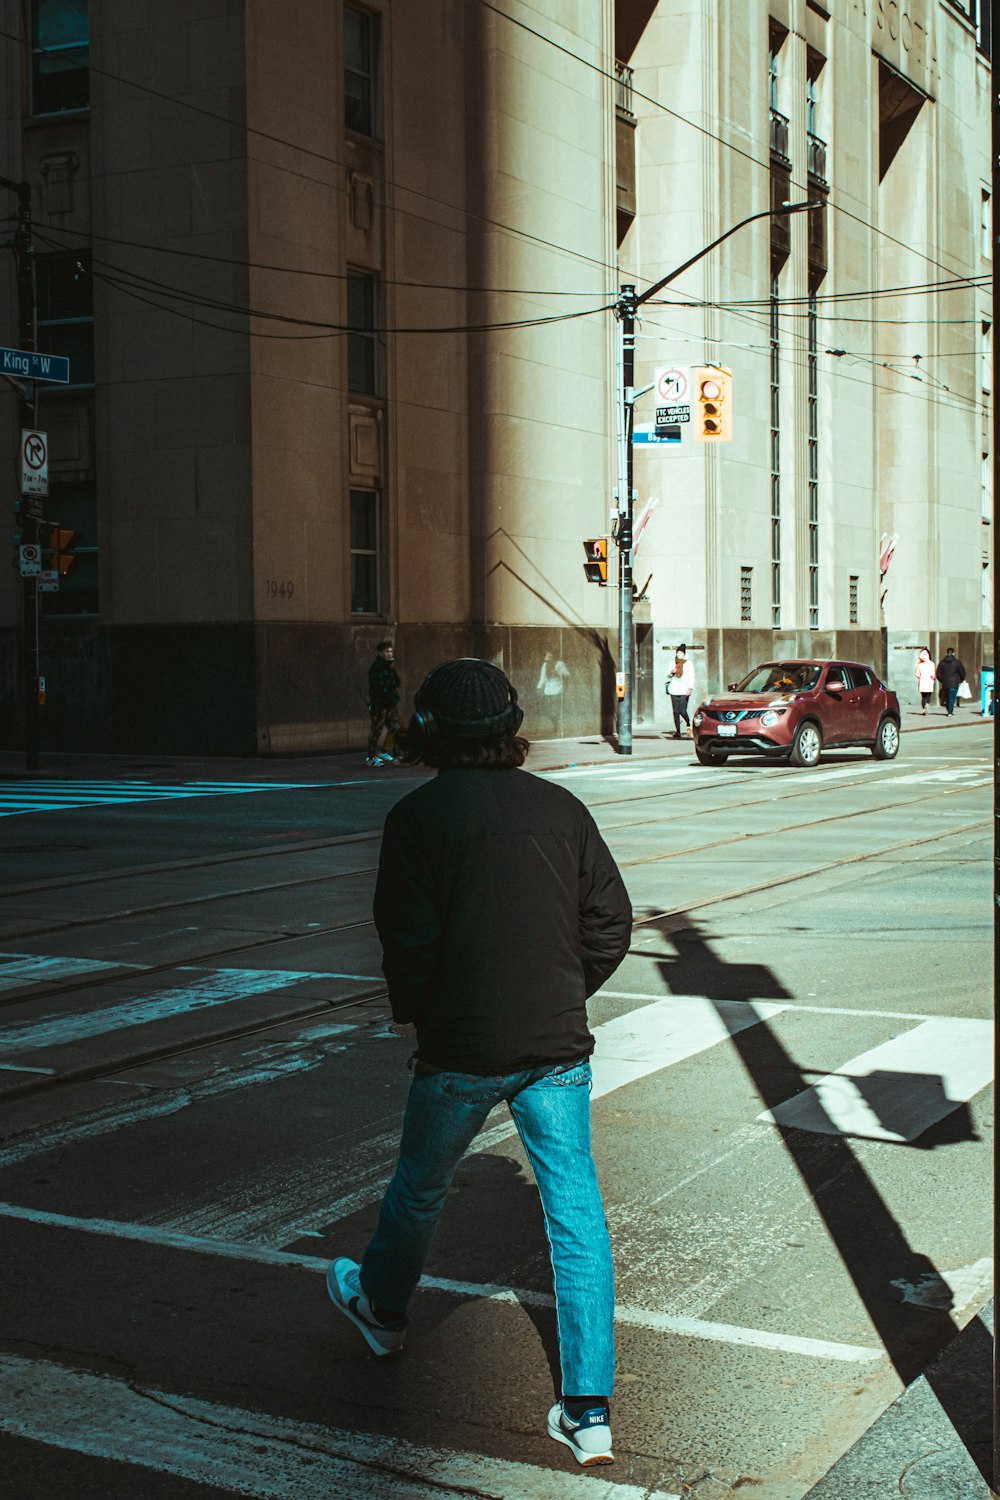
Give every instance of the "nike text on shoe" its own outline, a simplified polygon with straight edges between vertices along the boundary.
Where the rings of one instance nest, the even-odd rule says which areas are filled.
[[[548,1432],[551,1437],[569,1447],[581,1465],[592,1466],[611,1464],[614,1460],[608,1410],[602,1407],[589,1408],[577,1421],[567,1416],[560,1401],[550,1409],[547,1422]]]
[[[333,1303],[359,1330],[374,1353],[380,1356],[391,1354],[401,1349],[405,1335],[405,1325],[386,1326],[378,1322],[374,1317],[367,1299],[360,1286],[358,1264],[347,1258],[340,1258],[330,1263],[326,1277],[327,1290]]]

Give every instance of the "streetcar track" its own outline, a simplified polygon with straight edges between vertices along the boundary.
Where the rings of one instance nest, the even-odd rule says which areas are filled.
[[[213,961],[262,948],[267,948],[308,938],[339,934],[374,925],[370,919],[311,929],[304,933],[280,933],[264,940],[259,934],[250,942],[191,956],[190,958],[146,966],[132,966],[120,974],[103,973],[89,978],[70,977],[65,983],[50,986],[44,990],[32,987],[29,982],[22,988],[32,988],[32,994],[13,995],[0,1001],[0,1011],[22,1004],[96,988],[126,979],[142,979],[159,974],[191,968],[200,968]]]
[[[20,942],[26,939],[43,938],[90,927],[98,927],[143,916],[162,915],[167,912],[180,912],[190,906],[206,906],[214,901],[226,901],[244,897],[254,897],[292,889],[376,873],[379,865],[369,865],[361,870],[339,870],[299,877],[293,880],[275,880],[268,885],[249,886],[187,897],[177,901],[157,901],[146,906],[130,906],[116,912],[102,912],[93,916],[81,916],[65,922],[49,922],[42,927],[24,927],[0,935],[0,942]],[[786,823],[782,825],[734,835],[728,838],[716,838],[708,843],[696,844],[639,859],[622,859],[620,868],[631,868],[708,852],[753,838],[767,838],[788,832],[801,832],[808,828],[818,828],[824,824],[891,810],[927,800],[927,793],[921,792],[904,799],[897,798],[869,807],[829,814],[799,823]],[[763,801],[784,801],[788,798],[755,798],[742,802],[728,802],[721,807],[700,808],[698,817],[707,817],[718,811],[727,811],[742,807],[759,807]],[[606,830],[607,838],[637,826],[644,829],[667,821],[662,816],[633,823],[622,823]],[[323,936],[329,932],[340,932],[340,926],[317,927],[309,933],[297,933],[270,940],[276,942],[308,936]],[[968,786],[948,786],[934,792],[934,797],[953,796],[976,788]],[[792,792],[790,796],[814,795],[813,789],[805,787],[799,792]],[[858,786],[862,781],[844,781],[837,786],[838,793],[845,786]],[[246,944],[231,950],[219,950],[220,954],[242,952]],[[370,926],[370,922],[359,922],[353,926]],[[640,798],[622,798],[622,801],[639,801]],[[675,791],[656,795],[676,795]],[[85,987],[83,982],[73,989]],[[0,1001],[0,1008],[8,1002]],[[255,942],[250,948],[260,946]]]
[[[292,1011],[245,1028],[226,1028],[180,1046],[152,1048],[131,1054],[112,1065],[97,1063],[52,1077],[38,1077],[24,1084],[7,1097],[12,1101],[46,1092],[73,1083],[99,1081],[153,1062],[178,1058],[212,1045],[271,1029],[319,1014],[367,1003],[387,995],[385,986],[377,987],[337,1002],[312,1002],[298,1011]],[[803,870],[790,872],[732,890],[707,896],[633,920],[633,931],[680,916],[686,916],[703,908],[736,900],[811,878],[851,865],[880,859],[890,854],[938,842],[967,833],[983,832],[982,823],[977,821],[927,835],[893,843],[882,848],[846,856]],[[147,972],[158,972],[160,968],[176,968],[176,965],[164,965]],[[87,987],[99,981],[90,981],[88,986],[76,985],[72,989]],[[40,996],[33,995],[21,999],[32,1001]],[[367,926],[371,923],[356,923],[352,926]]]
[[[221,1028],[183,1045],[161,1046],[134,1053],[112,1065],[98,1063],[73,1069],[53,1077],[41,1077],[28,1081],[6,1096],[0,1103],[12,1103],[59,1087],[114,1078],[118,1075],[159,1062],[171,1061],[223,1043],[256,1037],[260,1034],[315,1017],[327,1016],[386,997],[387,991],[384,985],[340,1001],[313,1001],[299,1009],[287,1011],[281,1016],[248,1026]]]
[[[15,942],[145,916],[158,915],[222,901],[257,896],[376,873],[377,864],[360,869],[333,872],[184,898],[176,901],[155,903],[36,927],[18,929],[0,934],[0,943]],[[643,859],[623,862],[625,868],[686,855],[702,853],[752,837],[766,837],[776,833],[795,831],[864,814],[890,810],[923,800],[920,794],[914,797],[777,828],[765,829]],[[355,834],[283,850],[268,850],[225,856],[168,867],[148,867],[145,874],[204,869],[218,863],[333,848],[346,841],[357,842],[380,839],[381,832]],[[697,810],[699,820],[723,812],[832,791],[838,791],[873,784],[868,777],[840,782],[834,788],[825,784],[803,787],[797,791],[729,802]],[[139,877],[135,872],[102,873],[82,880],[32,887],[33,894],[44,894],[54,889],[79,888],[110,880],[131,880]],[[644,795],[588,803],[589,808],[617,806],[633,802],[645,802],[688,793],[695,789],[678,787]],[[632,828],[654,826],[666,818],[643,819],[615,825],[605,830],[607,837]],[[938,795],[945,796],[973,789],[965,786],[942,788]],[[26,893],[24,887],[19,890],[0,890],[0,899]],[[314,929],[317,936],[333,929]]]

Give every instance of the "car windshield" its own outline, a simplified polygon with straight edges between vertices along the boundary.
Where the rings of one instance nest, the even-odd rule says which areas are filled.
[[[760,665],[737,685],[737,690],[744,693],[764,693],[805,691],[815,686],[819,676],[820,668],[814,664],[798,662],[779,662]]]

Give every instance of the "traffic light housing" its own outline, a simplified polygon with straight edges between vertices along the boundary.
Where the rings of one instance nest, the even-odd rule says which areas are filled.
[[[606,586],[607,582],[607,562],[608,542],[606,537],[585,540],[583,544],[586,556],[584,567],[587,581]]]
[[[78,559],[74,554],[74,550],[83,538],[80,532],[52,525],[50,532],[51,568],[62,578],[67,577],[77,565]]]
[[[697,367],[693,372],[693,391],[694,397],[692,414],[695,442],[727,442],[732,440],[733,402],[733,376],[731,370],[721,367]]]

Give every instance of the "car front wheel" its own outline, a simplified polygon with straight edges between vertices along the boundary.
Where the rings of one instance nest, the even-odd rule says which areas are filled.
[[[874,758],[887,760],[895,757],[899,747],[899,728],[893,719],[887,717],[880,722],[872,748]]]
[[[815,766],[819,761],[822,749],[822,736],[818,725],[811,721],[806,721],[796,730],[789,757],[790,762],[797,766],[808,768]]]
[[[714,752],[702,749],[696,746],[695,751],[696,757],[700,764],[705,765],[713,765],[724,764],[728,758],[727,754]]]

